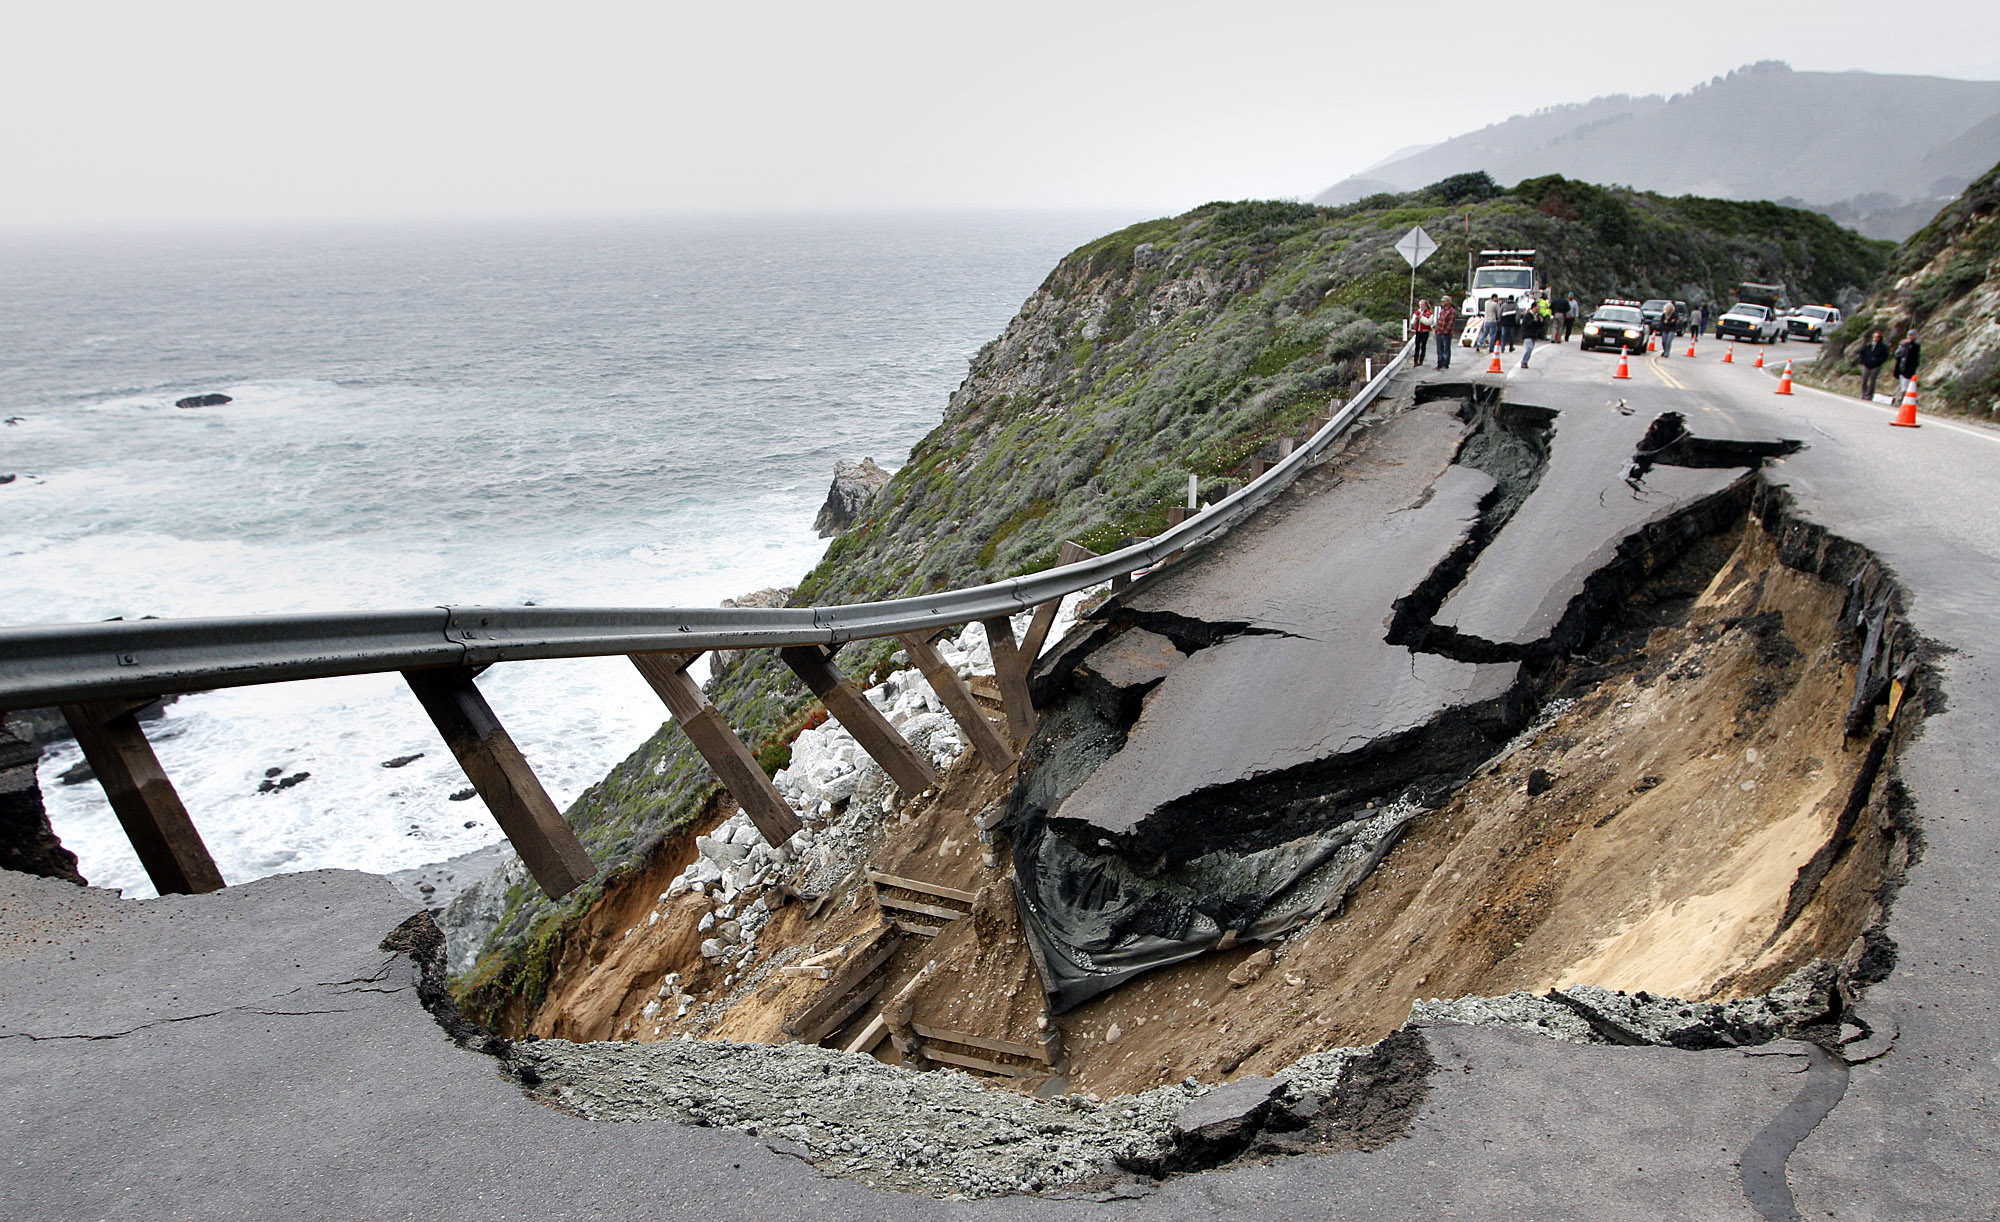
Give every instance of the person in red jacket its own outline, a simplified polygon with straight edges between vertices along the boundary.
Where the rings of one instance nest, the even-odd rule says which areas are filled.
[[[1436,356],[1435,367],[1440,370],[1449,368],[1458,322],[1458,312],[1449,300],[1440,300],[1435,309],[1433,325],[1436,335]]]
[[[1419,299],[1412,317],[1412,326],[1415,342],[1413,363],[1420,364],[1426,359],[1426,346],[1435,322],[1435,313],[1429,299]]]

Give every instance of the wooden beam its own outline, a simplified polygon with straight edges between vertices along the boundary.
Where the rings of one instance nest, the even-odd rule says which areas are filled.
[[[816,1021],[810,1028],[802,1029],[797,1038],[799,1042],[816,1044],[845,1026],[854,1016],[878,997],[889,981],[886,974],[861,987],[859,991]]]
[[[137,720],[136,710],[151,702],[113,701],[63,705],[62,711],[93,772],[157,891],[162,894],[202,894],[223,888],[223,878]]]
[[[878,891],[875,899],[882,908],[914,913],[948,922],[968,916],[965,912],[943,908],[897,897],[882,894]]]
[[[1024,676],[1031,673],[1045,645],[1061,606],[1062,598],[1058,597],[1044,602],[1038,606],[1023,639],[1019,650]],[[1057,562],[1058,566],[1073,564],[1094,557],[1097,553],[1073,541],[1066,541],[1061,548]]]
[[[872,1054],[873,1050],[888,1036],[888,1030],[885,1022],[879,1013],[864,1027],[860,1034],[843,1049],[850,1053]]]
[[[884,873],[868,868],[865,875],[868,882],[891,886],[969,904],[975,900],[975,893],[961,889]]]
[[[937,1048],[928,1040],[922,1046],[922,1055],[932,1061],[980,1070],[998,1076],[1019,1077],[1030,1077],[1040,1074],[1038,1070],[1006,1065],[976,1057]]]
[[[595,868],[586,850],[559,812],[473,681],[474,669],[461,667],[404,670],[403,676],[535,880],[550,898],[561,898],[592,876]]]
[[[828,984],[808,1003],[782,1024],[781,1031],[810,1043],[824,1036],[805,1040],[805,1032],[816,1029],[822,1020],[839,1006],[844,996],[891,957],[902,944],[902,933],[886,925],[878,928],[856,951]]]
[[[907,795],[938,787],[938,778],[929,761],[916,751],[856,687],[839,672],[823,646],[792,646],[779,649],[780,657],[793,669],[842,725]]]
[[[942,932],[942,927],[923,925],[899,918],[891,918],[891,925],[901,932],[925,938],[934,938]]]
[[[1033,1060],[1041,1060],[1043,1055],[1041,1049],[1008,1041],[993,1039],[966,1033],[931,1027],[921,1023],[912,1023],[912,1028],[927,1040],[936,1040]]]
[[[1034,732],[1036,717],[1029,694],[1025,672],[1015,640],[1010,618],[1002,615],[980,621],[987,633],[994,665],[996,682],[1001,694],[1010,733],[1016,743],[1025,742]]]
[[[965,683],[937,652],[926,633],[904,633],[900,638],[911,660],[915,663],[988,769],[996,774],[1002,772],[1015,762],[1015,753],[1004,737],[985,715]]]
[[[749,750],[685,670],[699,654],[675,651],[632,654],[628,657],[669,710],[674,719],[771,847],[783,846],[801,829],[801,823]]]

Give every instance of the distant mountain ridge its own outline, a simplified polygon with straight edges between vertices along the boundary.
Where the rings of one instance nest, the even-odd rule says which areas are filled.
[[[1747,66],[1671,97],[1612,95],[1519,116],[1385,162],[1326,189],[1313,202],[1340,206],[1379,192],[1411,190],[1461,172],[1484,170],[1503,185],[1551,173],[1658,192],[1773,201],[1811,208],[1869,236],[1901,240],[1926,224],[1938,208],[2000,159],[2000,81],[1966,81],[1935,77],[1795,71],[1777,60]]]

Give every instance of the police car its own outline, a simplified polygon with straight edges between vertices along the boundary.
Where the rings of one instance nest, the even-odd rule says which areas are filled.
[[[1603,348],[1644,352],[1651,329],[1643,316],[1641,301],[1612,299],[1601,304],[1582,327],[1581,346],[1584,350]]]

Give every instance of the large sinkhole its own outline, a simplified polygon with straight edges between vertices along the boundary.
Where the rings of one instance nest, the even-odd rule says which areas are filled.
[[[1503,1023],[1574,1042],[1723,1048],[1797,1035],[1834,1045],[1859,1029],[1850,1002],[1894,963],[1881,923],[1917,840],[1893,763],[1937,693],[1894,582],[1870,554],[1801,520],[1759,464],[1786,446],[1706,445],[1676,419],[1636,423],[1635,496],[1657,464],[1740,468],[1721,486],[1619,537],[1536,640],[1490,641],[1438,621],[1439,609],[1545,476],[1555,415],[1467,393],[1409,410],[1456,413],[1463,434],[1450,458],[1491,477],[1466,534],[1384,614],[1379,637],[1412,654],[1511,667],[1504,687],[1376,742],[1180,800],[1118,837],[1064,822],[1064,798],[1113,757],[1172,668],[1260,628],[1144,613],[1115,597],[1045,657],[1033,680],[1043,717],[1016,776],[994,777],[964,755],[938,792],[908,800],[867,784],[818,822],[817,843],[785,885],[733,893],[687,887],[696,836],[672,837],[565,931],[542,993],[501,1011],[507,1065],[535,1097],[592,1119],[659,1119],[734,1128],[851,1179],[946,1196],[1125,1185],[1247,1157],[1372,1148],[1403,1133],[1425,1093],[1425,1022]],[[1338,496],[1345,468],[1372,460],[1365,438],[1286,495]],[[698,829],[710,846],[733,825],[725,805]],[[706,954],[750,926],[752,951]]]

